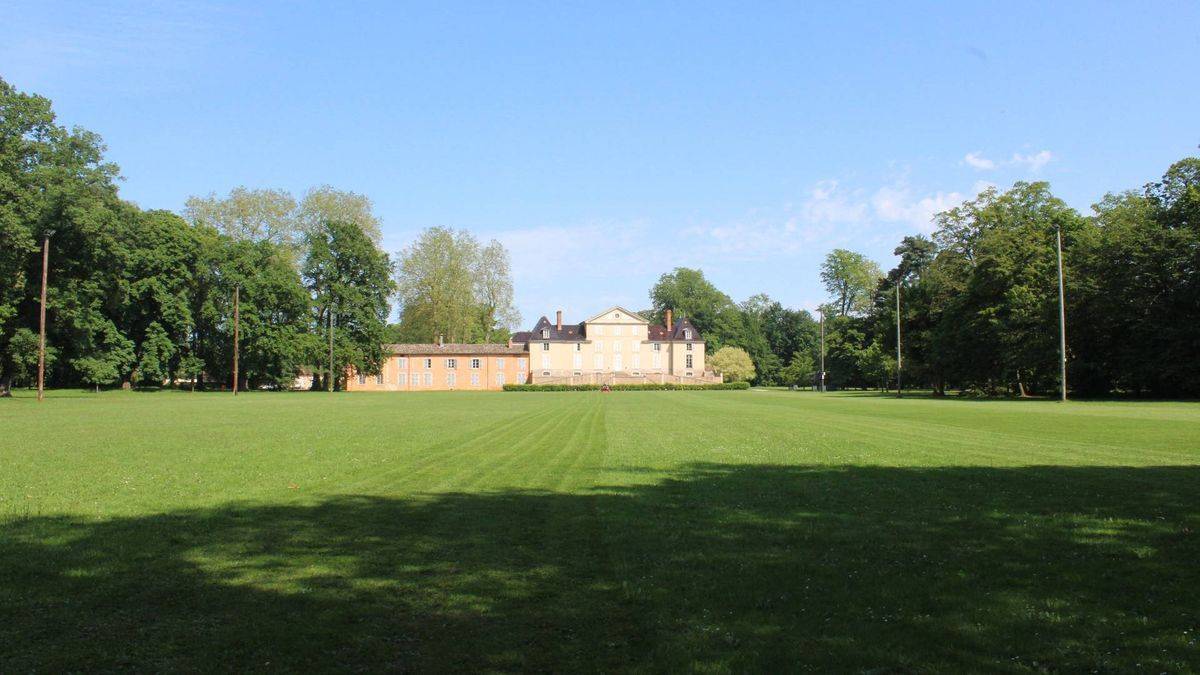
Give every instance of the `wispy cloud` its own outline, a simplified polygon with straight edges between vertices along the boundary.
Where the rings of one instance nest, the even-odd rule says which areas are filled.
[[[1048,150],[1043,150],[1033,154],[1028,154],[1014,153],[1010,162],[1010,164],[1017,166],[1023,166],[1033,173],[1039,172],[1043,167],[1054,159],[1054,155]]]
[[[980,151],[967,153],[962,161],[969,166],[977,170],[993,170],[997,167],[997,163],[990,159],[983,157]]]
[[[992,171],[1003,167],[1023,169],[1035,174],[1057,157],[1050,151],[1044,149],[1036,153],[1024,154],[1019,152],[1013,153],[1010,159],[1006,161],[999,161],[987,158],[980,151],[970,152],[964,156],[962,163],[978,171]]]

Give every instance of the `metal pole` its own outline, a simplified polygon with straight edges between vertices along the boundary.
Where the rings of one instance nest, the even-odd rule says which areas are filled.
[[[329,310],[329,369],[327,377],[327,389],[331,394],[334,390],[334,307],[331,299]]]
[[[235,397],[238,393],[239,377],[238,367],[239,355],[239,348],[240,310],[239,306],[240,286],[235,286],[234,303],[234,327],[233,372],[233,393]]]
[[[825,382],[826,375],[825,370],[825,339],[824,312],[823,308],[819,309],[820,317],[820,370],[819,385],[821,393],[826,391]]]
[[[48,271],[49,239],[51,233],[47,232],[44,236],[43,245],[43,259],[42,280],[40,302],[40,331],[39,344],[37,400],[40,402],[44,400],[44,380],[46,333],[46,314]]]
[[[1060,355],[1061,401],[1067,401],[1067,364],[1065,314],[1065,290],[1062,253],[1062,238],[1061,223],[1056,229],[1057,254],[1060,316]]]
[[[902,397],[901,377],[902,371],[901,331],[900,282],[898,281],[896,287],[896,326],[897,348],[897,398]]]

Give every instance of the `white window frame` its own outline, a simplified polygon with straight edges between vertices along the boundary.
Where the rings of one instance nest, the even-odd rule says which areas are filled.
[[[548,329],[542,329],[541,333],[541,337],[544,339],[548,339],[550,336],[550,330]]]
[[[685,329],[683,333],[684,335],[684,339],[687,340],[691,340],[692,338],[692,334],[690,329]]]
[[[478,372],[472,372],[470,378],[471,376],[471,385],[477,387],[480,383],[480,377]]]
[[[690,342],[686,344],[686,351],[693,351],[693,343],[690,343]]]
[[[685,354],[685,368],[689,369],[693,368],[693,354]]]
[[[543,354],[541,360],[541,365],[543,369],[549,369],[551,366],[551,358],[549,354]]]
[[[470,368],[476,370],[480,368],[481,364],[481,360],[478,358],[471,358],[470,361]]]
[[[431,371],[424,372],[424,386],[429,387],[433,386],[433,375]]]
[[[399,385],[403,385],[407,383],[408,379],[408,375],[407,371],[398,371],[397,384]]]
[[[407,370],[408,366],[408,359],[405,357],[399,357],[397,360],[397,367],[402,370]]]
[[[447,372],[446,377],[447,388],[455,388],[457,384],[457,379],[456,372]]]
[[[518,371],[523,371],[527,370],[527,358],[518,358]]]
[[[505,377],[505,373],[501,372],[497,372],[495,376],[497,386],[502,388],[506,384]]]
[[[365,379],[365,374],[360,372],[357,375],[357,383],[360,385],[365,385],[366,380]]]
[[[542,343],[542,350],[545,351],[549,351],[550,349],[550,344],[549,342],[546,342]]]
[[[412,387],[419,387],[421,384],[421,374],[417,372],[411,372],[410,385]]]
[[[496,367],[499,369],[503,369],[505,366],[505,360],[503,357],[500,357],[496,358]]]
[[[652,346],[652,351],[656,352],[660,352],[661,350],[661,343],[653,343]]]
[[[384,385],[384,375],[381,369],[380,372],[375,375],[375,384],[380,385]]]
[[[425,358],[424,361],[424,368],[428,370],[432,368],[432,358]]]

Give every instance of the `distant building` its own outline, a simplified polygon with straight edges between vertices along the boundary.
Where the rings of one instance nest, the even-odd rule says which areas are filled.
[[[686,318],[674,323],[671,310],[666,310],[665,325],[652,325],[638,313],[616,306],[578,324],[564,324],[560,310],[552,324],[544,315],[531,330],[514,334],[512,343],[528,349],[531,367],[531,383],[635,383],[642,382],[696,384],[721,381],[721,377],[705,369],[705,343],[701,334]]]
[[[563,325],[561,310],[552,324],[544,315],[530,331],[517,332],[507,344],[428,343],[384,345],[386,359],[379,375],[365,375],[349,370],[346,385],[347,391],[499,390],[507,383],[620,384],[656,383],[701,384],[721,381],[721,376],[706,370],[704,336],[686,319],[674,322],[671,310],[667,310],[665,325],[652,325],[641,315],[616,306],[580,323]]]
[[[522,346],[499,344],[429,343],[425,344],[393,344],[383,345],[386,356],[381,372],[376,375],[364,375],[351,369],[346,380],[346,391],[423,391],[446,390],[501,390],[506,383],[524,383],[528,381],[528,354]]]

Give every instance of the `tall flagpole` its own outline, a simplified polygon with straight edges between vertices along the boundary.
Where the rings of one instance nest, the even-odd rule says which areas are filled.
[[[825,381],[826,379],[825,366],[825,338],[824,315],[824,309],[823,307],[818,310],[820,314],[820,369],[819,384],[821,393],[826,391]]]
[[[898,280],[896,287],[896,327],[897,349],[897,396],[899,399],[902,395],[901,379],[902,367],[901,336],[900,295],[900,284]]]
[[[239,365],[239,329],[240,311],[239,306],[240,286],[235,286],[234,303],[234,338],[233,351],[233,393],[235,397],[238,393],[239,377],[238,367]]]
[[[52,231],[45,231],[43,242],[43,259],[42,280],[40,300],[40,319],[38,371],[37,400],[41,403],[44,399],[45,346],[46,342],[46,316],[48,269],[49,241]]]
[[[1065,295],[1062,250],[1062,231],[1060,222],[1056,229],[1057,254],[1060,314],[1060,359],[1061,401],[1067,401],[1067,364],[1065,314]]]

